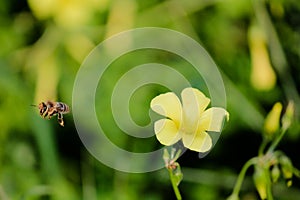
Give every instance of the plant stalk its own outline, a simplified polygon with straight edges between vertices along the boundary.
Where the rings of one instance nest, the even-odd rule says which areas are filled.
[[[177,200],[182,200],[182,199],[178,186],[174,177],[173,171],[172,169],[168,169],[171,182],[174,192],[176,196]]]
[[[255,164],[256,162],[257,164],[257,157],[253,157],[255,158],[252,158],[245,163],[239,175],[237,180],[232,194],[236,195],[237,197],[238,195],[238,194],[241,188],[245,175],[247,171],[250,166]]]

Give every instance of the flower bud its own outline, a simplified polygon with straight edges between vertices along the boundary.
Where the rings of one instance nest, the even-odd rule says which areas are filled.
[[[174,174],[175,182],[177,186],[179,185],[183,178],[183,172],[182,174],[181,169],[179,163],[176,162],[177,167],[176,168],[174,172],[173,171]]]
[[[265,120],[263,130],[264,135],[267,139],[271,140],[276,132],[278,131],[280,124],[280,117],[282,109],[282,104],[278,102],[273,106],[273,107],[271,111],[268,114]]]
[[[294,116],[294,105],[293,101],[290,101],[288,104],[287,109],[286,107],[286,112],[284,114],[282,118],[282,127],[285,129],[287,129],[291,124],[293,120]]]
[[[286,156],[281,156],[279,162],[280,162],[283,175],[283,176],[286,180],[287,182],[287,186],[291,186],[292,184],[292,180],[291,180],[293,176],[293,166],[291,160]]]
[[[277,182],[280,176],[280,170],[278,166],[279,165],[276,165],[272,168],[271,173],[272,182],[275,183]]]
[[[259,166],[255,166],[255,170],[253,176],[254,183],[257,190],[261,199],[267,199],[267,193],[268,177],[267,171],[263,170],[265,169]]]

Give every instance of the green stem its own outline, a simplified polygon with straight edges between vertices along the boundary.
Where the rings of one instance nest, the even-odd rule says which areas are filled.
[[[182,199],[179,189],[177,185],[176,180],[174,176],[173,171],[172,169],[168,169],[170,178],[174,192],[176,196],[177,200],[182,200]]]
[[[269,200],[273,200],[272,187],[271,179],[269,169],[265,169],[265,173],[266,173],[268,174],[267,179],[268,177],[267,182],[267,190],[266,188],[267,192],[267,199]]]
[[[268,184],[267,187],[267,196],[268,200],[273,200],[272,189],[271,188],[271,184]]]
[[[238,196],[238,194],[241,188],[245,175],[247,171],[250,166],[255,164],[256,162],[257,164],[257,157],[253,157],[255,158],[252,158],[245,163],[239,175],[236,183],[232,194],[236,196]]]
[[[261,145],[260,145],[258,153],[259,156],[262,156],[266,147],[267,143],[268,145],[268,140],[265,138],[264,138]]]
[[[287,128],[283,128],[285,129],[281,129],[280,135],[273,141],[268,150],[266,154],[273,152],[279,143],[282,139],[287,130]]]

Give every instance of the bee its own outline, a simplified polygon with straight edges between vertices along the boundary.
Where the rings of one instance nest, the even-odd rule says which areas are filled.
[[[64,103],[60,102],[50,101],[45,101],[47,102],[42,102],[37,105],[31,105],[37,107],[38,107],[40,115],[44,118],[48,117],[49,120],[52,116],[53,116],[57,115],[58,119],[58,123],[62,126],[64,126],[63,115],[64,114],[66,114],[70,112],[70,109],[68,105]]]

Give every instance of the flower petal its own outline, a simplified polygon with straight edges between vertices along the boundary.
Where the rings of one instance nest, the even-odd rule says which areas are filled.
[[[183,134],[183,143],[185,147],[190,149],[191,150],[199,152],[205,152],[209,151],[212,147],[212,140],[210,136],[205,131],[194,134]]]
[[[229,116],[229,114],[225,109],[217,107],[213,107],[211,108],[210,108],[205,111],[204,111],[199,120],[198,131],[199,132],[206,130],[207,131],[221,132],[221,131],[223,127],[225,119],[226,120],[228,120]]]
[[[181,96],[182,96],[183,108],[185,110],[191,111],[195,111],[196,108],[200,114],[205,110],[210,102],[210,99],[205,96],[202,92],[195,88],[186,88],[182,91]]]
[[[204,94],[197,89],[193,88],[186,88],[181,92],[183,107],[183,121],[184,131],[189,134],[197,132],[197,128],[200,116],[208,105],[210,101],[210,99],[206,97],[205,96]]]
[[[164,116],[168,117],[174,121],[179,128],[182,114],[182,107],[180,101],[176,95],[172,92],[167,92],[169,93],[162,94],[152,99],[151,103],[150,105],[152,110]]]
[[[155,122],[154,127],[155,133],[157,138],[161,144],[169,146],[170,145],[174,144],[180,140],[181,139],[181,135],[176,125],[172,120],[166,119],[162,119]]]

